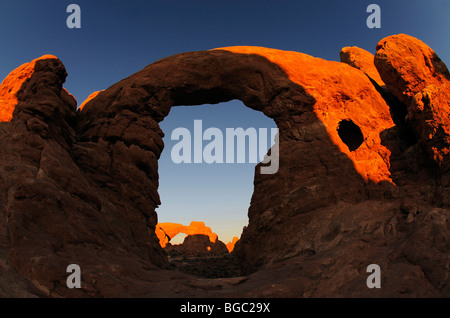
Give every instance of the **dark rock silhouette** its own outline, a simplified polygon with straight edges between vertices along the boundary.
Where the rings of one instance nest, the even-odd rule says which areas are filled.
[[[67,73],[61,61],[53,57],[38,60],[17,92],[0,87],[0,101],[9,100],[6,113],[13,109],[12,119],[3,116],[0,128],[0,295],[6,297],[46,296],[61,297],[210,297],[442,297],[450,295],[449,257],[450,217],[448,154],[449,71],[433,51],[417,39],[404,35],[385,38],[378,44],[375,65],[388,90],[407,110],[408,118],[398,124],[392,119],[392,108],[365,72],[344,63],[326,61],[300,53],[255,47],[235,47],[179,54],[157,61],[96,95],[77,112],[75,99],[62,88]],[[274,174],[260,174],[261,163],[255,167],[254,191],[248,213],[249,221],[233,251],[242,268],[242,277],[205,279],[170,270],[167,257],[155,233],[157,218],[155,209],[160,203],[158,192],[158,159],[164,147],[158,122],[168,115],[172,106],[223,102],[238,98],[247,106],[274,119],[279,129],[279,171]],[[74,263],[80,265],[82,272],[82,289],[66,288],[67,266]],[[382,271],[382,289],[369,289],[366,285],[368,264],[378,264]],[[338,131],[342,121],[353,123],[343,139]]]
[[[175,249],[177,253],[187,257],[212,256],[223,255],[228,253],[228,251],[225,244],[219,240],[214,241],[216,242],[211,242],[207,235],[199,234],[187,235],[182,244],[171,246],[171,250]]]

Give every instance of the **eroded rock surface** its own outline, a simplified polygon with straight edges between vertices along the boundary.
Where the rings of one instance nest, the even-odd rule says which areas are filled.
[[[374,55],[367,51],[358,47],[354,46],[355,47],[345,47],[341,49],[340,54],[340,61],[349,65],[362,71],[380,86],[384,86],[385,84],[381,78],[374,64]]]
[[[68,295],[66,267],[70,264],[78,264],[83,270],[83,290],[73,290],[70,294],[74,296],[85,296],[113,295],[118,292],[108,288],[110,284],[124,284],[132,278],[119,273],[155,270],[168,263],[160,247],[155,249],[156,237],[152,233],[145,216],[131,201],[138,204],[140,200],[130,200],[131,193],[104,191],[97,187],[85,172],[81,171],[76,161],[79,152],[74,127],[76,120],[76,100],[61,87],[67,75],[62,62],[54,58],[42,58],[36,61],[29,78],[24,81],[16,95],[18,101],[11,121],[0,123],[0,159],[0,187],[1,193],[0,208],[2,215],[0,222],[0,249],[1,261],[0,296],[25,296],[31,292],[38,296],[61,296]],[[4,278],[15,277],[16,284],[24,288],[10,288],[10,283]],[[120,164],[126,165],[123,157]]]
[[[377,46],[377,52],[375,58],[375,64],[384,80],[394,95],[407,106],[407,121],[415,133],[421,144],[427,151],[431,159],[441,171],[444,181],[443,186],[448,187],[450,181],[448,177],[450,169],[450,74],[446,66],[432,49],[418,39],[403,34],[388,37],[380,41]]]
[[[36,61],[31,77],[20,85],[12,119],[0,124],[0,212],[0,296],[79,296],[202,297],[429,297],[450,295],[449,257],[450,217],[448,155],[448,70],[432,50],[416,39],[403,35],[384,38],[377,46],[375,65],[387,89],[408,109],[408,118],[399,124],[392,117],[392,108],[363,71],[344,63],[332,62],[299,53],[256,47],[234,47],[178,54],[158,61],[99,93],[76,112],[76,101],[61,87],[67,75],[61,61],[54,58]],[[172,106],[223,102],[238,98],[247,106],[274,119],[279,129],[279,168],[276,174],[260,174],[261,163],[255,167],[254,191],[248,213],[249,221],[233,251],[242,268],[243,277],[203,279],[169,269],[166,255],[155,232],[157,224],[156,207],[161,203],[158,194],[158,159],[164,147],[159,122],[168,115]],[[383,288],[371,290],[366,287],[367,265],[380,264],[383,277]],[[69,289],[65,286],[67,265],[79,264],[82,270],[82,289]],[[0,107],[10,113],[10,104],[4,102]]]

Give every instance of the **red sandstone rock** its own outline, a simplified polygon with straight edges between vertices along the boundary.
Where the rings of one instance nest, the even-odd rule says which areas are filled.
[[[410,122],[419,138],[419,143],[400,133],[400,127],[393,123],[389,107],[364,72],[343,63],[331,62],[298,53],[256,47],[237,47],[179,54],[156,62],[110,87],[85,104],[83,110],[76,112],[76,101],[62,87],[67,74],[61,62],[54,58],[36,61],[31,78],[20,85],[12,120],[0,123],[0,295],[7,297],[43,296],[48,297],[329,297],[448,297],[450,281],[449,273],[450,203],[443,198],[448,189],[445,150],[448,127],[443,115],[448,104],[442,97],[446,95],[447,71],[430,49],[410,37],[400,36],[380,41],[375,63],[385,84],[408,108]],[[167,259],[156,234],[157,218],[155,208],[159,205],[157,161],[163,148],[163,133],[158,124],[169,112],[172,106],[223,102],[238,98],[246,105],[274,119],[280,130],[280,164],[277,174],[261,175],[258,164],[255,170],[254,191],[248,214],[249,223],[231,254],[239,258],[245,277],[208,280],[169,270]],[[430,153],[442,166],[437,175],[420,150],[428,127],[439,129],[430,139],[437,148]],[[82,289],[68,289],[65,284],[67,264],[78,263],[82,270]],[[382,270],[382,289],[371,290],[366,287],[367,265],[379,264]]]
[[[0,121],[10,121],[13,116],[13,112],[15,108],[18,103],[17,94],[22,87],[25,81],[29,80],[34,72],[36,62],[40,60],[49,59],[58,59],[52,55],[45,55],[32,61],[24,64],[12,71],[3,81],[0,85]]]
[[[82,110],[86,104],[96,97],[97,95],[103,91],[102,89],[101,91],[97,91],[90,94],[84,102],[79,106],[78,110],[82,111]]]
[[[63,65],[57,58],[38,59],[28,80],[24,81],[16,95],[18,101],[11,121],[0,123],[0,176],[0,213],[0,253],[1,257],[0,286],[0,296],[13,297],[33,294],[39,296],[92,296],[118,293],[109,287],[112,282],[109,273],[117,276],[122,285],[131,278],[120,273],[130,271],[136,273],[156,268],[155,263],[164,267],[167,261],[162,250],[153,248],[158,244],[157,239],[152,237],[141,206],[149,207],[152,203],[142,198],[130,198],[131,189],[127,191],[119,190],[112,185],[112,190],[101,190],[96,183],[99,179],[89,179],[90,171],[82,171],[74,159],[81,149],[89,149],[88,145],[75,145],[75,133],[73,129],[76,113],[76,100],[61,87],[67,74]],[[84,289],[69,291],[65,283],[67,266],[73,263],[81,265]],[[136,172],[124,166],[124,160],[136,156],[137,149],[130,149],[125,156],[120,154],[123,169],[138,181]],[[2,276],[15,277],[14,284],[6,283]],[[94,174],[102,176],[102,170],[98,169]],[[154,244],[148,244],[153,238]],[[139,161],[145,160],[140,156]]]
[[[207,235],[199,234],[195,234],[193,235],[188,235],[185,239],[181,245],[181,252],[184,256],[189,257],[210,256],[208,255],[215,256],[221,255],[229,253],[224,243],[218,240],[213,242]]]
[[[390,175],[388,164],[385,159],[389,154],[389,150],[382,145],[379,135],[383,130],[393,127],[393,122],[390,115],[389,107],[380,95],[375,93],[376,91],[371,83],[364,74],[347,65],[341,63],[328,61],[296,52],[282,51],[257,47],[232,47],[223,49],[234,53],[253,54],[263,56],[281,67],[291,81],[299,85],[305,90],[303,94],[313,96],[316,102],[311,107],[314,114],[326,130],[329,140],[338,148],[340,152],[346,154],[362,177],[375,182],[390,181]],[[363,141],[359,148],[352,152],[338,134],[338,127],[342,120],[352,120],[361,130]],[[287,137],[296,140],[306,133],[301,128],[293,128],[298,126],[305,127],[302,116],[292,116],[290,133],[296,135]],[[274,119],[281,130],[286,123],[280,123]],[[291,107],[295,109],[295,104],[288,104],[287,109]],[[359,111],[364,108],[364,112]],[[313,131],[318,129],[314,127]]]
[[[367,51],[358,47],[354,46],[355,47],[345,47],[341,49],[340,54],[340,58],[341,62],[345,63],[364,72],[365,74],[373,80],[380,86],[385,85],[378,72],[374,64],[374,55]]]

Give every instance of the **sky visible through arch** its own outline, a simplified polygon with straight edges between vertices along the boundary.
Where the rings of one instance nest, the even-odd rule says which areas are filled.
[[[176,164],[171,159],[171,150],[180,140],[171,140],[171,132],[178,127],[184,127],[193,133],[194,129],[194,120],[202,120],[203,131],[211,127],[219,128],[223,132],[225,149],[226,138],[225,134],[226,128],[256,129],[263,128],[268,128],[267,148],[273,144],[273,139],[270,139],[270,129],[277,127],[274,121],[266,116],[261,112],[253,110],[245,106],[241,101],[234,100],[214,105],[184,106],[172,107],[169,115],[159,124],[166,135],[164,138],[165,148],[159,161],[159,171],[160,177],[159,192],[162,204],[157,210],[159,222],[172,222],[187,225],[192,221],[202,221],[226,243],[232,240],[233,236],[239,237],[243,227],[248,224],[247,211],[253,191],[253,182],[255,167],[255,163],[248,163],[248,148],[246,148],[246,163],[226,163],[225,150],[223,154],[223,163],[204,163]],[[171,242],[177,244],[184,238],[181,234]],[[211,141],[204,140],[203,147]],[[191,138],[192,144],[195,137],[191,132]]]
[[[341,0],[235,0],[220,1],[210,0],[24,0],[0,0],[0,81],[19,65],[45,54],[53,54],[62,60],[69,74],[65,86],[80,104],[93,92],[106,88],[157,60],[177,53],[237,45],[250,45],[297,51],[338,62],[340,49],[345,46],[358,46],[373,53],[378,40],[393,34],[404,33],[417,37],[433,48],[446,64],[450,66],[450,0]],[[203,220],[226,243],[231,237],[240,235],[246,216],[252,188],[254,164],[193,165],[175,166],[169,161],[170,148],[166,146],[160,164],[160,192],[162,199],[160,221],[188,222],[187,213],[200,213],[191,220]],[[175,126],[191,127],[194,119],[203,119],[205,127],[267,127],[272,127],[273,122],[262,114],[245,107],[238,100],[217,105],[173,108],[168,118],[160,124],[168,135]],[[381,29],[368,29],[366,8],[373,2],[381,7]],[[81,29],[68,29],[66,7],[73,3],[81,7]]]

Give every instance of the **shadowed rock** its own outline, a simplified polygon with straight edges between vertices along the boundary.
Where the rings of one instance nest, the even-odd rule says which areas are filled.
[[[385,38],[378,43],[375,59],[375,64],[389,89],[395,96],[407,106],[407,120],[420,141],[429,153],[430,157],[444,172],[449,172],[450,165],[450,74],[447,68],[434,51],[421,41],[413,37],[401,34]]]
[[[183,242],[181,246],[182,247],[181,251],[184,256],[194,256],[221,255],[229,253],[225,244],[218,240],[211,242],[208,236],[200,234],[196,234],[194,235],[188,235]]]

